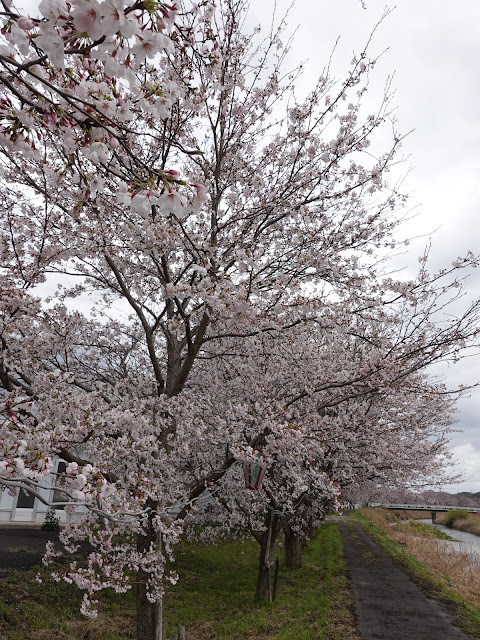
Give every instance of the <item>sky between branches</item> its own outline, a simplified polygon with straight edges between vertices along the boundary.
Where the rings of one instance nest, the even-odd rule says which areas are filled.
[[[360,52],[387,7],[394,9],[376,31],[370,49],[371,56],[383,53],[371,77],[370,109],[374,110],[388,76],[393,75],[394,104],[400,133],[410,133],[404,142],[403,151],[407,159],[402,171],[407,174],[403,188],[411,195],[409,205],[418,215],[404,226],[404,236],[417,236],[407,255],[395,257],[395,266],[416,269],[418,258],[431,238],[430,269],[448,264],[469,250],[476,254],[480,253],[480,222],[476,222],[480,212],[480,120],[478,113],[480,82],[478,67],[480,60],[480,3],[476,0],[460,0],[456,3],[440,3],[436,0],[401,0],[396,7],[381,0],[365,0],[365,10],[359,0],[297,0],[287,19],[292,31],[298,26],[289,62],[292,66],[306,60],[305,70],[299,88],[300,93],[308,91],[326,64],[338,39],[331,67],[335,76],[340,78],[347,68],[354,52]],[[452,449],[465,473],[465,482],[444,488],[450,491],[480,491],[480,425],[479,421],[480,389],[471,391],[471,397],[460,400],[457,427],[464,432],[452,434]],[[444,376],[447,384],[469,384],[480,380],[480,354],[437,372]],[[250,23],[268,25],[274,9],[274,0],[251,4]],[[475,273],[468,281],[467,299],[480,296],[480,273]],[[291,6],[289,0],[277,0],[276,5],[279,17]]]

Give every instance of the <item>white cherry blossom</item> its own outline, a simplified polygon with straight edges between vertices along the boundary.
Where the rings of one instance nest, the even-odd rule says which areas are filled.
[[[43,28],[40,34],[36,38],[36,44],[44,49],[53,65],[60,70],[65,70],[64,46],[64,42],[55,28],[47,24]]]

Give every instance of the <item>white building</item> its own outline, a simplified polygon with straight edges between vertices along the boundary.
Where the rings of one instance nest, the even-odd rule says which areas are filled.
[[[12,496],[6,487],[2,492],[0,484],[0,522],[30,522],[42,524],[44,521],[48,506],[31,494],[28,494],[22,490],[19,490],[16,496]],[[58,489],[55,489],[55,481],[56,475],[52,474],[45,477],[42,483],[45,487],[38,492],[49,502],[57,502],[64,501],[65,498]],[[63,524],[71,520],[71,516],[62,508],[57,508],[56,515]],[[57,460],[54,465],[54,474],[65,472],[66,466],[65,461]]]

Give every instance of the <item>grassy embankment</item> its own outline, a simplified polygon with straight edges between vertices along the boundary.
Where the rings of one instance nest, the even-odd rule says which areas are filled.
[[[440,531],[420,522],[406,522],[413,512],[397,512],[378,509],[362,509],[352,515],[361,522],[366,529],[385,549],[392,557],[400,561],[419,582],[435,597],[453,606],[464,621],[462,626],[475,637],[480,637],[480,571],[469,553],[458,551],[448,547],[445,543],[447,536]],[[454,538],[453,530],[450,538]]]
[[[338,527],[333,523],[325,523],[305,551],[303,569],[286,569],[281,561],[276,600],[272,605],[257,606],[253,604],[258,548],[257,543],[225,541],[217,546],[184,543],[179,550],[176,568],[180,576],[178,584],[169,589],[166,602],[167,636],[174,639],[179,624],[186,625],[186,640],[315,640],[359,640],[352,613],[352,604]],[[99,617],[95,620],[87,620],[78,613],[82,595],[73,587],[63,582],[57,583],[48,578],[48,572],[42,568],[43,583],[35,582],[36,571],[25,572],[7,571],[0,578],[0,639],[5,640],[129,640],[135,638],[134,594],[120,595],[109,593],[102,598]]]
[[[480,536],[480,513],[470,513],[467,511],[460,508],[460,509],[443,513],[437,513],[437,523],[470,533]]]

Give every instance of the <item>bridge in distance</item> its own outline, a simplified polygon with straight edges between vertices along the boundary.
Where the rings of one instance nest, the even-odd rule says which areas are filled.
[[[480,513],[480,508],[471,507],[439,505],[425,505],[401,504],[369,503],[370,507],[394,510],[403,510],[428,511],[431,513],[432,523],[436,523],[436,512],[444,512],[458,510],[466,511],[470,513]]]

